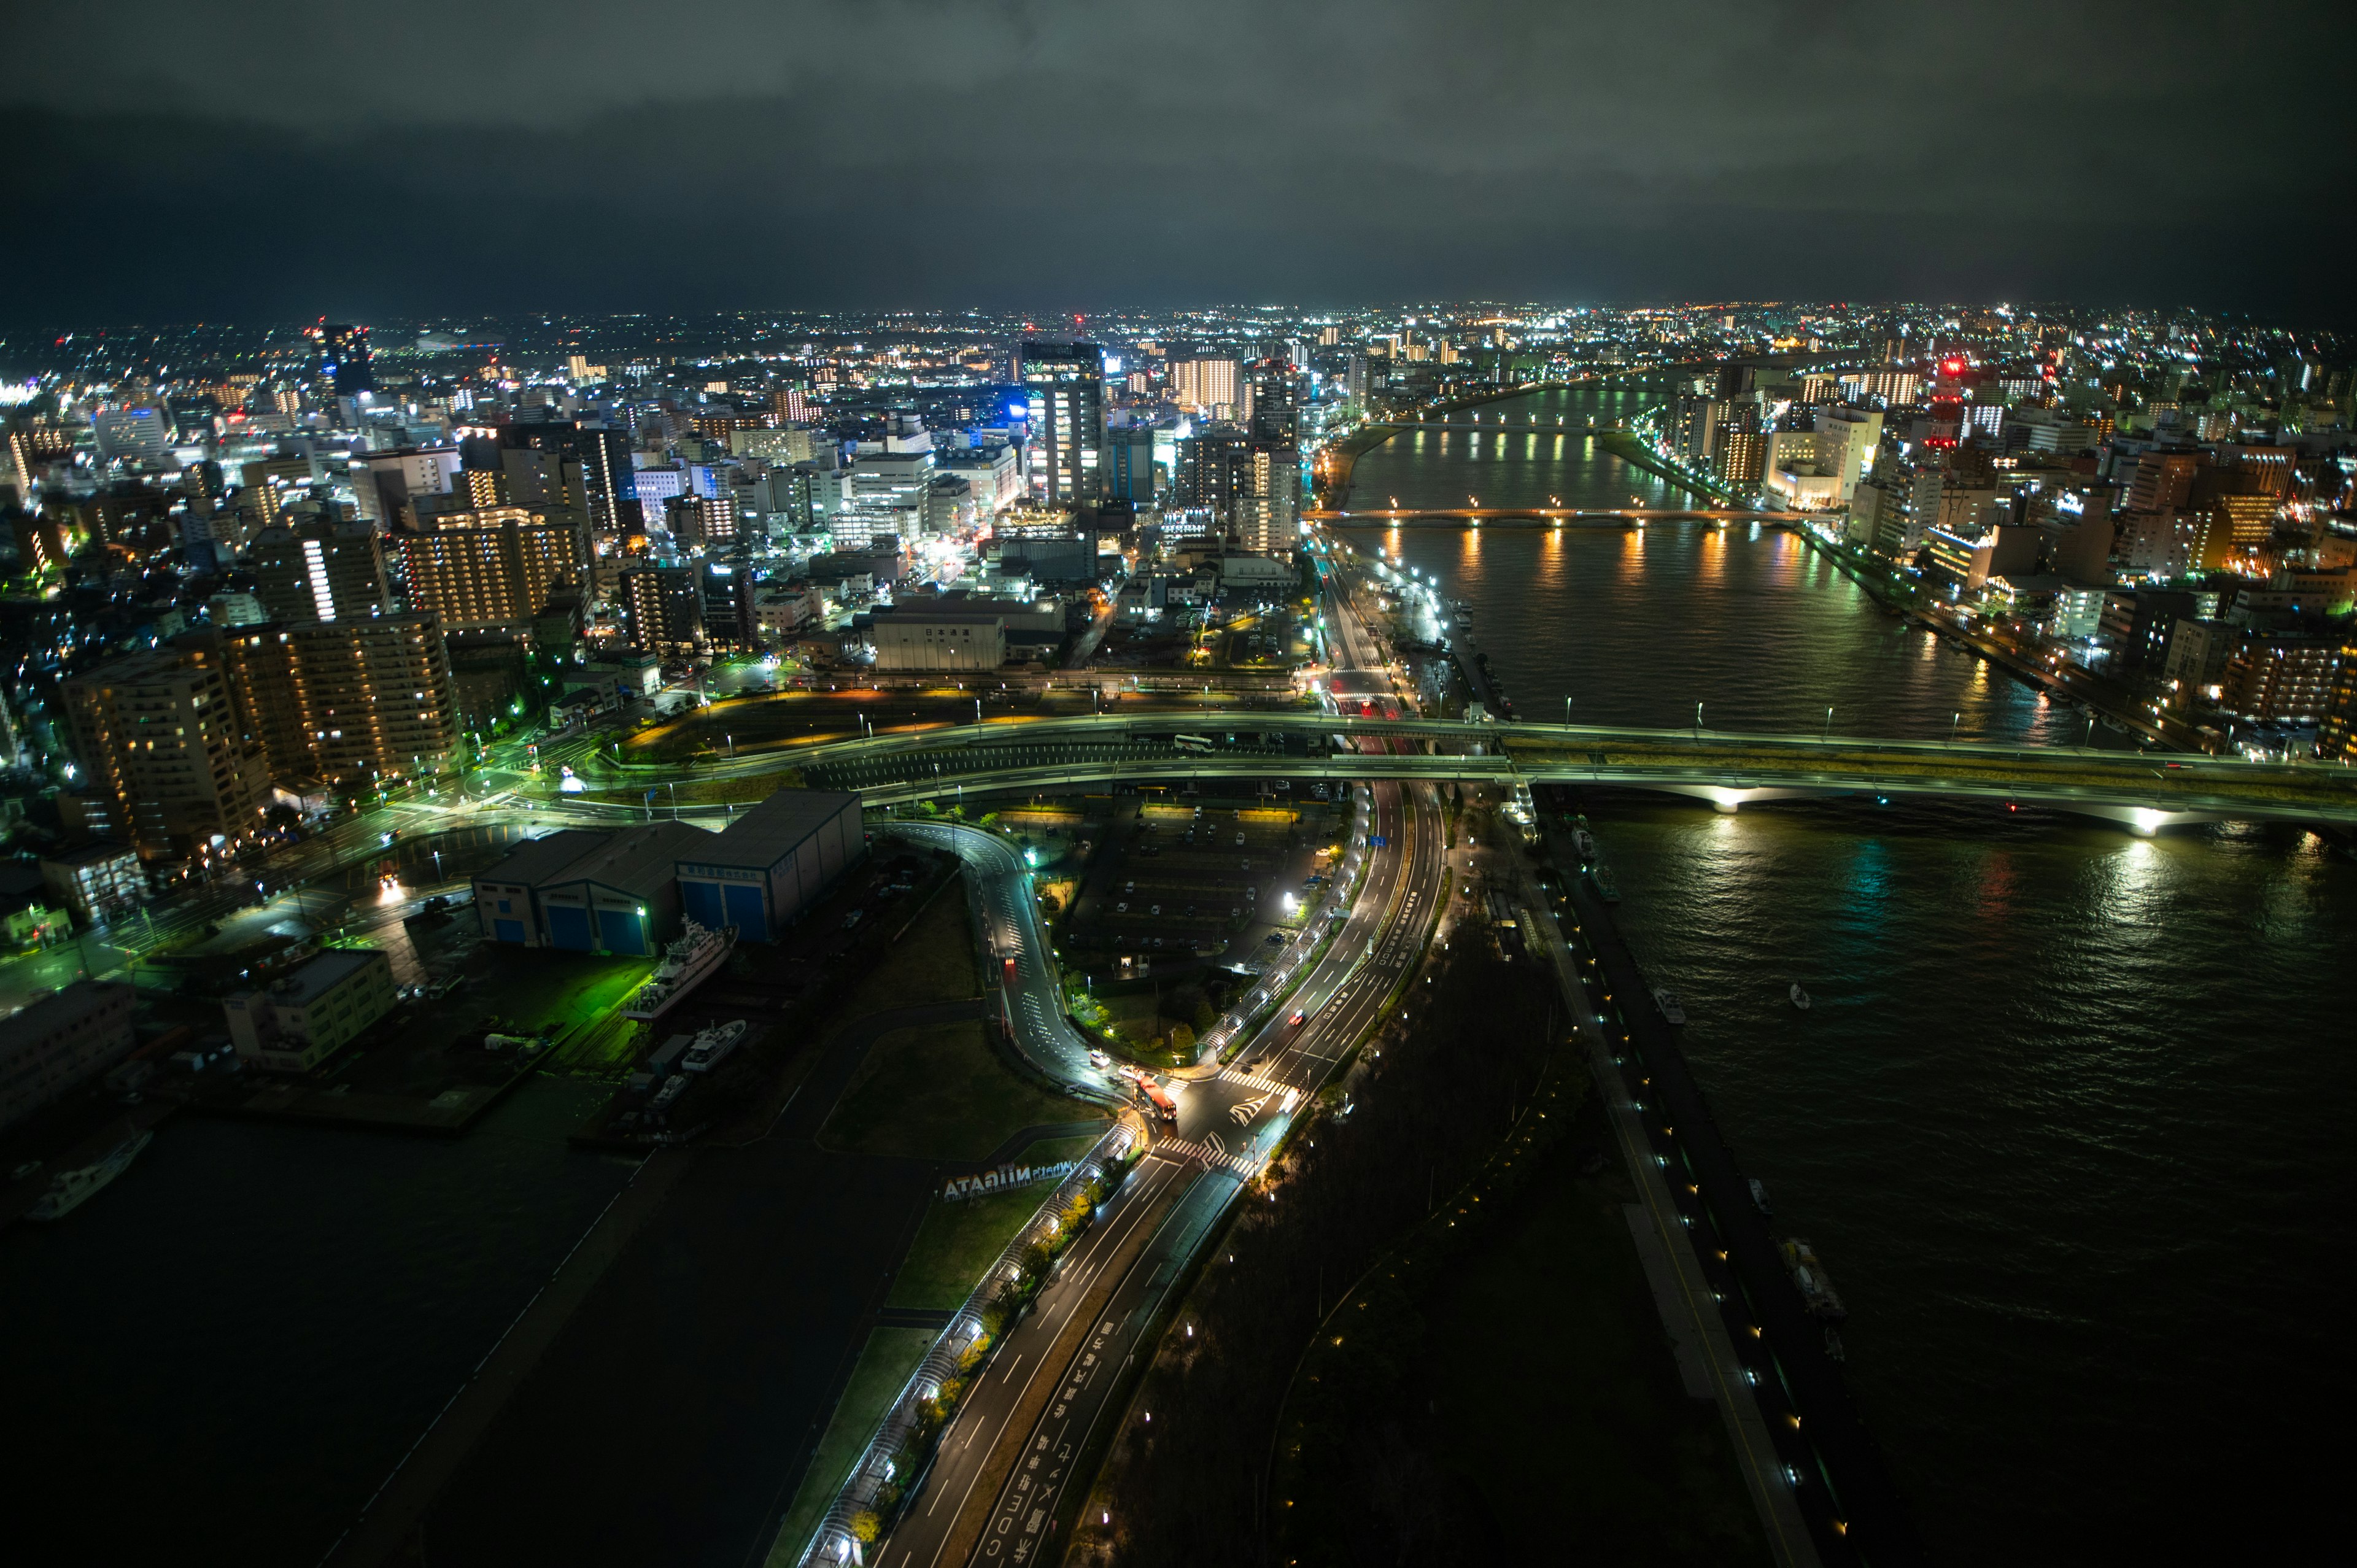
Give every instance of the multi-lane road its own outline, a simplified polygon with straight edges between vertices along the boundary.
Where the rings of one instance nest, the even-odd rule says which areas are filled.
[[[884,1568],[1027,1567],[1058,1553],[1059,1507],[1091,1483],[1092,1441],[1126,1388],[1167,1295],[1205,1237],[1282,1139],[1304,1102],[1332,1076],[1416,963],[1445,895],[1448,823],[1434,787],[1383,782],[1362,788],[1355,832],[1366,870],[1354,899],[1322,953],[1310,931],[1274,966],[1260,994],[1283,993],[1283,1002],[1223,1068],[1165,1080],[1178,1108],[1175,1123],[1153,1122],[1157,1139],[1090,1230],[1060,1261],[1032,1310],[1009,1334],[962,1403],[903,1518],[874,1560]],[[895,823],[893,832],[956,851],[968,862],[976,918],[998,970],[1011,1036],[1035,1066],[1087,1094],[1120,1092],[1119,1079],[1089,1062],[1087,1043],[1071,1026],[1022,861],[996,835],[942,823]],[[1338,641],[1361,685],[1394,702],[1346,595],[1329,597]]]

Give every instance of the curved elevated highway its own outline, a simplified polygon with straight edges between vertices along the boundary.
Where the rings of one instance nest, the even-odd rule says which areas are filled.
[[[1099,781],[1176,783],[1195,778],[1319,778],[1592,783],[1671,790],[1733,810],[1750,800],[1807,795],[1926,796],[2035,804],[2113,820],[2144,834],[2185,822],[2233,819],[2357,823],[2357,770],[2322,763],[2276,764],[2120,750],[1517,723],[1493,724],[1403,716],[1302,713],[1232,714],[1217,725],[1204,713],[1099,715],[923,727],[749,757],[698,771],[727,778],[798,770],[810,784],[859,789],[873,805],[902,803],[978,789],[1034,791]],[[1210,753],[1178,749],[1173,737],[1211,734]],[[1340,741],[1331,756],[1304,756],[1302,746]]]

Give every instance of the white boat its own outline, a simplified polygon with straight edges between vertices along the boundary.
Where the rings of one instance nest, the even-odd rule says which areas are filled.
[[[1792,1238],[1781,1242],[1779,1251],[1811,1315],[1822,1320],[1838,1322],[1846,1317],[1846,1307],[1806,1239]]]
[[[1592,864],[1598,858],[1596,841],[1585,828],[1575,829],[1573,835],[1576,848],[1584,864]]]
[[[1763,1216],[1771,1215],[1771,1210],[1768,1194],[1763,1183],[1758,1178],[1750,1178],[1749,1182],[1749,1193],[1757,1209]]]
[[[1673,1026],[1684,1026],[1687,1020],[1676,994],[1664,989],[1655,988],[1652,993],[1654,1002],[1666,1022]]]
[[[680,1067],[683,1073],[698,1073],[710,1071],[730,1054],[742,1038],[747,1029],[746,1020],[738,1019],[713,1026],[700,1032],[681,1060]]]
[[[26,1218],[41,1223],[57,1220],[87,1200],[118,1176],[153,1140],[152,1133],[142,1130],[93,1165],[59,1174],[49,1187],[27,1213]]]
[[[621,1014],[623,1017],[646,1022],[657,1020],[719,966],[732,948],[737,929],[732,927],[715,931],[689,919],[680,938],[670,943],[653,975]]]
[[[1789,990],[1789,996],[1793,1007],[1806,1012],[1812,1005],[1812,999],[1798,983],[1792,983]]]

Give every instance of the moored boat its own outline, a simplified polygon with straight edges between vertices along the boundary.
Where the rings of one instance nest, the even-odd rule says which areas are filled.
[[[59,1173],[45,1192],[26,1213],[26,1219],[40,1222],[55,1221],[73,1210],[119,1176],[153,1140],[153,1133],[141,1130],[92,1165]]]
[[[738,1044],[747,1030],[746,1020],[737,1019],[705,1029],[698,1034],[681,1061],[681,1071],[688,1073],[707,1072],[717,1067]]]
[[[1809,1010],[1813,1004],[1812,999],[1798,983],[1792,983],[1789,989],[1788,995],[1792,1005],[1797,1009],[1803,1011]]]
[[[1846,1319],[1846,1308],[1806,1239],[1791,1238],[1780,1243],[1780,1253],[1811,1315],[1831,1323]]]
[[[644,1023],[657,1020],[719,966],[732,948],[737,934],[734,927],[715,930],[687,920],[681,937],[670,943],[654,973],[620,1015]]]

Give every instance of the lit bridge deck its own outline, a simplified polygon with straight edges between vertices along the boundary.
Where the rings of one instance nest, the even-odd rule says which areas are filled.
[[[2106,750],[1699,731],[1241,712],[1099,715],[912,728],[823,745],[786,747],[694,769],[697,778],[757,776],[793,768],[812,786],[858,789],[876,805],[941,797],[966,789],[1038,792],[1099,781],[1173,785],[1196,778],[1425,779],[1529,783],[1576,782],[1651,789],[1695,797],[1728,811],[1752,800],[1867,793],[2034,804],[2104,818],[2145,832],[2194,821],[2262,820],[2357,824],[2357,771],[2329,764],[2266,765],[2212,757]],[[1415,742],[1411,749],[1310,757],[1294,747],[1318,736]],[[630,768],[624,776],[635,784],[672,776],[668,769]],[[1179,748],[1178,736],[1211,740],[1210,752]]]

